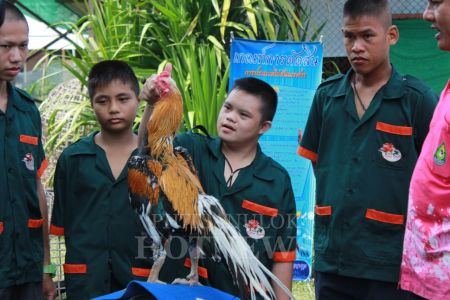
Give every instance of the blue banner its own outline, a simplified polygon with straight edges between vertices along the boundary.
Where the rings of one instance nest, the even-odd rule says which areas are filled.
[[[294,280],[308,280],[311,274],[315,187],[315,183],[311,165],[309,161],[297,155],[298,140],[305,127],[314,94],[321,81],[323,58],[323,51],[321,43],[281,42],[234,39],[231,45],[231,68],[229,86],[230,90],[236,79],[244,77],[255,77],[269,83],[278,93],[279,100],[276,115],[271,129],[261,137],[260,142],[263,151],[286,168],[291,177],[297,208],[297,259],[294,265]]]

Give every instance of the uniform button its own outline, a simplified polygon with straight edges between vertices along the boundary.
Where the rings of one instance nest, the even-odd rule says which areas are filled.
[[[352,160],[354,163],[358,163],[359,162],[359,158],[357,157],[353,157]]]
[[[347,191],[348,194],[352,195],[354,192],[355,191],[351,188],[348,188]]]
[[[8,173],[13,173],[13,168],[11,167],[8,168]]]

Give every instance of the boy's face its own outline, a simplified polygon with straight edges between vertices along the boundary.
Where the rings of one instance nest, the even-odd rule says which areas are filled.
[[[6,20],[0,28],[0,81],[11,81],[19,74],[26,60],[28,52],[28,26],[24,21],[4,19]]]
[[[225,101],[219,113],[217,124],[217,129],[219,137],[225,142],[229,144],[241,144],[256,143],[258,140],[260,135],[267,131],[271,126],[271,121],[262,121],[262,103],[259,98],[244,91],[234,88]]]
[[[359,74],[366,75],[389,65],[389,52],[390,46],[396,43],[398,39],[398,29],[394,26],[387,27],[380,18],[373,16],[361,16],[356,18],[348,17],[344,17],[344,25],[342,29],[347,56],[354,71]]]
[[[115,133],[119,133],[132,128],[139,102],[137,97],[130,85],[119,80],[115,80],[105,86],[97,87],[91,102],[97,119],[103,131]]]
[[[438,32],[435,36],[436,40],[437,38],[439,48],[443,50],[450,51],[450,0],[435,0],[433,1],[429,0],[428,5],[423,14],[423,20],[433,23],[431,27],[437,30]]]

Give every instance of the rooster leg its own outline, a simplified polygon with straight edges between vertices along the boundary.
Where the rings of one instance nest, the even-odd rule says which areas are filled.
[[[201,251],[196,238],[195,238],[190,242],[189,249],[189,255],[191,262],[190,272],[186,277],[186,279],[174,279],[173,283],[193,285],[202,285],[199,281],[198,268],[199,259]]]
[[[159,245],[155,245],[153,255],[154,262],[149,276],[147,280],[147,282],[160,283],[166,283],[159,280],[159,274],[162,267],[165,261],[166,256],[166,252],[165,247],[167,243],[165,243],[165,246]]]

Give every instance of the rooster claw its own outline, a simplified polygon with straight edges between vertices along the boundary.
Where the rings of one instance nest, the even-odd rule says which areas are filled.
[[[182,278],[177,278],[171,283],[174,284],[182,284],[192,286],[201,286],[202,284],[198,281],[190,279]]]

